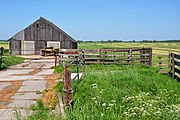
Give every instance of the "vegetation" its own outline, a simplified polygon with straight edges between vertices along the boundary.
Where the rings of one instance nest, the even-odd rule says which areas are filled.
[[[0,69],[5,69],[9,67],[10,66],[18,64],[22,62],[23,62],[24,59],[20,57],[12,56],[3,56],[3,61]]]
[[[157,58],[155,54],[167,54],[169,50],[180,51],[179,47],[180,43],[179,42],[171,43],[148,43],[144,42],[140,43],[134,42],[102,43],[89,42],[87,43],[80,43],[79,46],[80,49],[94,49],[107,48],[107,46],[110,48],[118,48],[141,47],[152,47],[154,56],[153,57],[154,67],[149,67],[138,65],[87,65],[85,70],[85,74],[73,97],[73,107],[72,111],[66,110],[66,118],[69,119],[81,120],[88,119],[97,119],[104,120],[115,119],[119,120],[128,119],[180,119],[180,84],[176,80],[172,78],[168,75],[158,74],[157,72],[158,70],[155,66]],[[52,110],[44,108],[42,103],[38,101],[37,111],[26,119],[43,119],[47,120],[52,119],[62,119],[59,117],[53,115]],[[59,82],[56,86],[55,90],[63,95],[63,83]],[[55,72],[62,73],[62,65],[55,68]]]
[[[151,68],[143,66],[129,66],[107,65],[90,65],[86,66],[86,70],[85,75],[80,85],[79,85],[75,95],[73,97],[74,104],[73,108],[73,112],[66,111],[68,119],[108,119],[106,120],[113,119],[179,119],[180,117],[179,110],[180,112],[180,87],[179,83],[167,75],[158,74],[156,68]]]

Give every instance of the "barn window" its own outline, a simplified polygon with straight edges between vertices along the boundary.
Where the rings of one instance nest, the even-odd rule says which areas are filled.
[[[39,24],[35,24],[37,25],[37,28],[39,28]]]

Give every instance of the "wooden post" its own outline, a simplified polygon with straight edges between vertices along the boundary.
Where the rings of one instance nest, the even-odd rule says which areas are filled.
[[[171,62],[172,68],[171,66],[172,75],[173,79],[175,76],[175,72],[174,67],[175,69],[175,57],[174,53],[170,54],[172,55],[171,58],[172,56],[171,60]]]
[[[0,49],[0,67],[1,69],[2,60],[3,52],[4,48],[2,46]]]
[[[152,66],[152,48],[149,48],[149,60],[148,65],[151,66]]]
[[[55,68],[57,65],[57,54],[55,54]]]
[[[64,66],[64,102],[66,107],[69,107],[71,104],[72,100],[72,96],[71,81],[71,75],[69,71],[68,72],[68,67],[65,63]]]

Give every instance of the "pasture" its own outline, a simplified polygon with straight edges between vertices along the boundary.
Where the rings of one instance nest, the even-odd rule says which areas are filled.
[[[86,65],[85,74],[73,97],[73,111],[66,111],[67,119],[73,119],[77,120],[82,119],[97,119],[104,120],[115,119],[119,120],[130,119],[134,120],[135,119],[180,119],[180,84],[176,80],[172,78],[168,75],[159,74],[156,65],[157,59],[157,55],[165,55],[169,53],[169,51],[179,52],[180,50],[178,47],[179,43],[79,43],[79,49],[89,49],[112,48],[121,48],[144,47],[153,47],[153,61],[154,63],[152,67],[147,67],[139,65]],[[63,94],[62,89],[62,83],[59,83],[56,87],[57,90]]]
[[[109,48],[113,48],[152,47],[153,49],[153,67],[148,67],[140,65],[93,65],[93,64],[85,66],[85,71],[84,76],[73,97],[73,111],[65,110],[66,115],[66,119],[82,120],[86,119],[91,120],[91,119],[104,120],[115,119],[119,120],[130,119],[134,120],[135,119],[180,119],[180,84],[174,79],[168,75],[160,74],[158,73],[157,62],[157,55],[165,55],[172,51],[178,53],[180,53],[179,42],[165,43],[161,42],[157,43],[124,42],[120,43],[111,43],[89,42],[84,43],[79,43],[78,46],[79,49],[92,49]],[[38,103],[37,112],[28,117],[27,119],[61,119],[51,114],[52,109],[45,108],[42,103]],[[59,82],[55,88],[57,92],[59,92],[63,95],[63,82]],[[54,69],[56,73],[62,74],[62,65],[60,65]],[[7,43],[0,43],[0,46],[7,48]]]

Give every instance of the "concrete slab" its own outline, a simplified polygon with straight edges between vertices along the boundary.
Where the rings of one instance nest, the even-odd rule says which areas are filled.
[[[13,100],[12,103],[8,104],[7,106],[10,108],[28,108],[32,105],[36,103],[36,101],[34,100]]]
[[[41,59],[39,60],[33,60],[30,62],[35,62],[46,63],[50,62],[54,63],[56,61],[53,59]]]
[[[22,109],[17,108],[13,109],[0,109],[0,120],[17,120],[18,119],[16,115],[17,115],[18,112],[18,114],[21,118],[22,120],[26,118],[26,116],[30,115],[34,112],[33,111],[26,109]],[[2,115],[1,112],[1,111],[3,111]]]
[[[0,81],[19,81],[17,80],[21,81],[34,80],[41,80],[46,78],[44,76],[30,75],[32,76],[29,75],[27,76],[10,76],[0,77]]]
[[[34,63],[30,62],[32,63],[27,66],[23,68],[34,68],[34,69],[42,67],[44,64],[42,63]]]
[[[0,90],[2,90],[7,87],[12,85],[11,84],[10,82],[6,82],[4,83],[0,83]]]
[[[0,71],[0,77],[10,76],[16,74],[27,74],[34,69],[9,69],[5,71]]]
[[[41,68],[47,68],[45,69],[50,68],[51,68],[55,66],[55,63],[45,63],[45,65]]]
[[[13,69],[16,68],[24,68],[24,67],[29,65],[30,63],[31,62],[27,62],[23,63],[12,66],[8,67]]]
[[[15,95],[10,98],[12,98],[18,100],[34,100],[39,99],[42,95],[43,94],[29,93],[16,93]]]
[[[10,112],[6,109],[0,109],[0,120],[8,120],[12,119]]]
[[[30,92],[40,91],[44,90],[46,87],[46,81],[44,80],[39,80],[37,81],[24,81],[22,85],[18,91],[19,92],[23,92],[32,91]]]
[[[45,76],[53,74],[54,70],[52,69],[42,69],[39,73],[35,74],[38,75]]]

